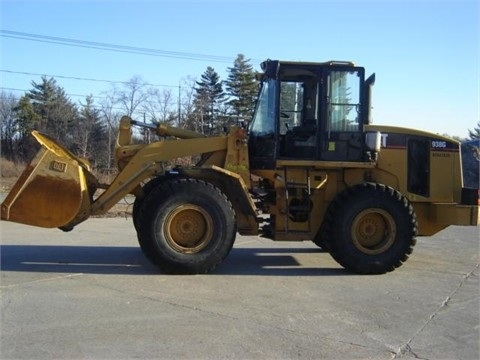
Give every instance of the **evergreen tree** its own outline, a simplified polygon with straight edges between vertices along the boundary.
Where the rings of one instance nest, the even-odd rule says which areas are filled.
[[[220,126],[218,117],[219,113],[219,109],[224,100],[226,95],[223,90],[222,82],[220,80],[219,76],[213,68],[209,66],[201,76],[201,81],[197,81],[196,84],[194,99],[195,107],[195,112],[200,125],[199,127],[202,133],[206,133],[210,134],[218,132]]]
[[[40,121],[35,125],[37,129],[50,135],[69,148],[74,142],[75,134],[74,130],[75,124],[78,118],[78,111],[76,107],[67,97],[63,89],[57,85],[55,80],[51,78],[42,77],[42,82],[38,84],[32,81],[33,89],[29,91],[26,95],[32,102],[35,113],[40,116]]]
[[[75,141],[76,151],[79,156],[89,159],[94,166],[108,167],[108,138],[106,124],[101,120],[100,111],[94,107],[93,96],[88,96],[85,103],[80,110],[79,120],[76,129],[77,136]]]
[[[472,130],[469,130],[469,138],[462,143],[461,147],[462,163],[463,179],[465,187],[474,188],[478,188],[479,184],[480,168],[480,150],[479,146],[480,138],[480,122],[478,122],[476,127]]]
[[[40,127],[38,127],[41,122],[41,115],[35,112],[34,106],[30,98],[26,95],[21,97],[17,105],[13,109],[15,120],[15,130],[17,134],[16,148],[17,150],[15,154],[18,160],[27,161],[31,159],[38,149],[36,142],[30,135],[31,131]]]
[[[475,129],[471,130],[469,128],[469,139],[472,140],[476,139],[480,139],[480,120],[474,128]]]
[[[229,73],[228,78],[225,82],[227,92],[231,97],[228,103],[232,109],[232,113],[235,117],[237,121],[249,121],[253,114],[256,98],[258,94],[258,84],[252,67],[249,63],[250,60],[245,58],[244,54],[238,54],[235,60],[232,68],[228,68]]]

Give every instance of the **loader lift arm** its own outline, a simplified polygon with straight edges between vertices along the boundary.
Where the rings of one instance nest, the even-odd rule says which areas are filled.
[[[115,154],[120,172],[110,184],[100,184],[91,172],[88,164],[71,153],[46,135],[35,132],[33,134],[43,147],[21,176],[3,203],[1,209],[1,219],[50,228],[58,227],[64,230],[69,230],[92,215],[104,214],[126,195],[138,193],[141,184],[145,179],[165,173],[164,162],[175,158],[208,153],[217,154],[215,163],[206,163],[207,168],[213,165],[225,166],[218,159],[225,161],[229,141],[234,141],[230,136],[224,135],[208,138],[201,134],[164,125],[146,126],[156,130],[158,135],[182,138],[155,142],[150,144],[131,144],[131,125],[146,125],[125,116],[120,121]],[[96,189],[105,189],[99,196],[95,197]]]

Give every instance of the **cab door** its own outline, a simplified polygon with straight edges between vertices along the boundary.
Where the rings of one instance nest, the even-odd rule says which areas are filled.
[[[363,156],[364,143],[363,128],[364,116],[366,116],[366,110],[362,104],[363,94],[364,72],[364,68],[348,67],[338,67],[324,69],[322,81],[323,85],[322,111],[321,152],[321,160],[334,161],[363,161]]]

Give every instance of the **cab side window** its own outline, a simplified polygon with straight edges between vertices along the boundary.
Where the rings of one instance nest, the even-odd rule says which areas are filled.
[[[333,71],[328,75],[327,87],[328,125],[328,131],[347,132],[358,131],[360,124],[360,83],[361,79],[359,75],[356,71]]]

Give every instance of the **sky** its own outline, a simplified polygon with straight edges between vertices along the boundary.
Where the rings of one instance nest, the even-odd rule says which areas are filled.
[[[85,0],[81,1],[55,0],[0,0],[0,90],[20,96],[32,88],[32,82],[41,83],[41,74],[54,77],[72,101],[85,103],[85,96],[94,95],[97,102],[104,93],[112,89],[112,82],[126,82],[136,76],[157,87],[178,91],[178,86],[188,77],[199,79],[209,65],[224,79],[238,53],[244,54],[256,71],[260,71],[260,62],[267,59],[319,62],[330,60],[348,60],[366,68],[366,75],[376,72],[376,82],[373,91],[373,123],[414,128],[452,136],[467,137],[469,129],[476,127],[480,120],[480,90],[479,73],[480,51],[480,0],[370,1],[339,0],[335,1],[309,0],[290,1],[280,0],[235,1],[231,0],[179,0],[175,1],[151,0]],[[91,48],[92,42],[117,46],[153,49],[155,55]],[[53,43],[46,37],[76,40],[80,46]]]

